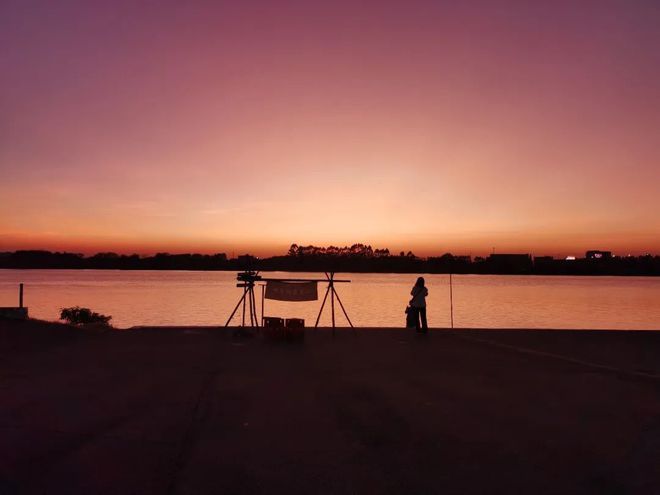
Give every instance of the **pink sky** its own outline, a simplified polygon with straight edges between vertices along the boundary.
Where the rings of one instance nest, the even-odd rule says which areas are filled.
[[[344,245],[359,242],[418,254],[512,252],[561,255],[580,254],[587,249],[609,249],[619,254],[660,253],[660,146],[660,7],[652,1],[464,2],[423,1],[309,2],[177,2],[9,1],[0,3],[0,250],[36,248],[82,252],[249,252],[259,255],[284,254],[290,244]]]

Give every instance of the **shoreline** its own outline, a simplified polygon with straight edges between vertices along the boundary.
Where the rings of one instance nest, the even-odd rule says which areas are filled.
[[[660,333],[660,329],[627,329],[569,328],[517,328],[499,327],[495,328],[487,327],[454,327],[453,329],[449,327],[429,327],[430,332],[531,332],[579,332],[608,333],[619,332],[627,334],[637,332],[645,333],[650,332],[656,332]],[[215,330],[244,328],[255,329],[264,327],[255,327],[232,325],[226,327],[221,324],[219,325],[138,325],[120,328],[112,328],[117,331],[160,330]],[[365,327],[335,326],[337,332],[356,331],[389,331],[414,332],[413,330],[402,327],[389,327],[383,326]],[[318,329],[311,327],[305,327],[306,331],[311,332],[316,330],[323,331],[332,331],[332,326],[319,326]],[[58,323],[57,321],[39,320],[34,321],[42,321],[48,323]]]
[[[505,273],[491,272],[485,273],[463,272],[437,271],[361,271],[339,270],[335,274],[355,274],[408,275],[444,275],[465,276],[500,276],[523,277],[593,277],[602,278],[606,277],[619,278],[660,278],[660,273],[558,273]],[[0,267],[0,270],[26,271],[37,270],[62,271],[105,271],[136,272],[140,271],[151,272],[232,272],[239,273],[245,270],[238,268],[206,269],[191,269],[175,268],[171,269],[155,268],[111,268],[95,267],[91,268],[61,267]],[[309,273],[322,274],[331,270],[293,269],[259,269],[258,272],[277,273]]]

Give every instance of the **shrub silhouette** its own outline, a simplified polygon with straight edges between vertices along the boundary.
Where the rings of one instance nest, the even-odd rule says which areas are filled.
[[[97,324],[108,326],[112,317],[93,312],[89,308],[77,307],[62,308],[60,314],[60,319],[64,320],[74,325]]]

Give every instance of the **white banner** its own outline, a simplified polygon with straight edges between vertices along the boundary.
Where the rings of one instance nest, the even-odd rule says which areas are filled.
[[[267,299],[285,301],[312,301],[318,299],[317,285],[317,281],[307,282],[291,282],[267,281],[266,285],[265,298]]]

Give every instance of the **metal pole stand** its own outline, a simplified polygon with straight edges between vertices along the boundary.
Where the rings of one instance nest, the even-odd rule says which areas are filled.
[[[355,329],[336,290],[334,286],[334,272],[325,272],[325,274],[328,284],[320,310],[314,327],[317,328],[329,293],[330,294],[331,302],[332,333],[334,337],[335,334],[335,306],[334,302],[336,298],[350,326],[355,334]]]
[[[242,305],[242,327],[245,327],[247,311],[246,310],[246,305],[248,308],[250,323],[250,327],[260,328],[259,320],[257,312],[256,301],[254,291],[255,282],[261,279],[257,272],[250,271],[246,270],[246,271],[237,275],[238,282],[237,287],[244,289],[242,295],[224,326],[228,327],[239,307]]]

